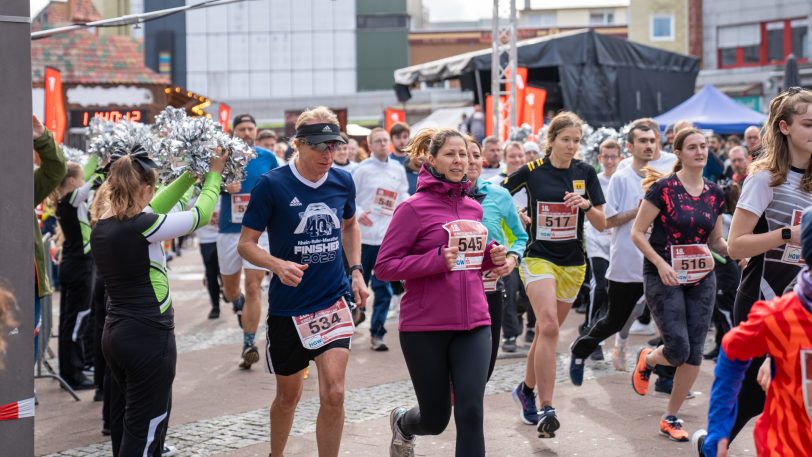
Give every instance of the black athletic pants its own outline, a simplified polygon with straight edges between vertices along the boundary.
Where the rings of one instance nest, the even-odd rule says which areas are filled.
[[[172,385],[175,375],[177,355],[173,330],[160,329],[132,319],[122,319],[112,323],[106,322],[102,339],[103,352],[112,373],[111,398],[111,436],[114,457],[160,457],[169,417]]]
[[[591,257],[588,259],[591,276],[589,284],[590,288],[589,305],[585,318],[580,330],[583,335],[591,327],[607,312],[608,300],[608,284],[605,276],[609,266],[609,260],[599,257]]]
[[[506,293],[503,289],[486,293],[491,321],[491,347],[490,360],[488,368],[487,379],[489,380],[494,369],[499,347],[503,311],[503,307],[506,297]]]
[[[631,315],[637,303],[644,293],[643,283],[623,283],[608,280],[608,312],[600,319],[583,335],[578,337],[573,344],[571,350],[573,357],[585,360],[597,348],[600,343],[621,330]]]
[[[84,364],[83,341],[85,322],[89,315],[93,289],[93,260],[90,256],[81,258],[63,258],[60,267],[60,313],[58,331],[58,354],[60,375],[68,384],[73,385],[79,384],[85,377],[82,372]]]
[[[97,390],[103,391],[102,409],[103,428],[109,429],[110,413],[110,393],[111,375],[102,351],[102,336],[107,313],[107,301],[106,290],[102,277],[97,274],[95,278],[92,307],[95,323],[94,346],[95,350],[94,359],[94,381]]]
[[[757,381],[757,374],[766,357],[758,357],[753,359],[747,371],[738,396],[737,405],[737,417],[733,428],[731,432],[730,441],[732,442],[750,420],[763,412],[766,397],[765,393]],[[739,291],[736,296],[734,307],[733,320],[734,325],[738,325],[742,322],[746,320],[752,306],[758,298],[751,297]]]
[[[200,252],[204,264],[206,281],[211,303],[213,309],[219,310],[220,300],[220,285],[219,281],[220,275],[218,259],[217,254],[216,243],[200,243]]]
[[[720,346],[722,338],[732,327],[733,323],[733,312],[736,294],[740,282],[741,272],[736,261],[726,257],[727,263],[723,264],[717,261],[714,271],[717,281],[717,292],[713,316],[713,321],[715,329],[715,341],[717,346]]]
[[[456,428],[456,457],[476,457],[485,455],[485,447],[483,425],[483,404],[491,344],[491,330],[489,325],[466,331],[404,332],[400,333],[401,346],[418,401],[418,406],[409,410],[400,420],[400,430],[409,435],[438,435],[446,429],[451,415],[451,385],[454,391],[454,413]]]

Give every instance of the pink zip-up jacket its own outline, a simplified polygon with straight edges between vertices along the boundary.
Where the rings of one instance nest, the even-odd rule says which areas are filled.
[[[452,183],[434,177],[424,164],[418,176],[417,192],[398,206],[381,245],[374,270],[377,278],[384,281],[405,280],[405,292],[400,305],[399,331],[406,332],[456,330],[468,330],[483,326],[490,325],[491,321],[480,270],[448,271],[442,250],[448,245],[448,233],[442,226],[458,219],[482,221],[483,211],[478,202],[466,196],[470,183]],[[492,242],[486,248],[481,271],[490,270],[495,266],[490,257],[490,251],[496,244]]]

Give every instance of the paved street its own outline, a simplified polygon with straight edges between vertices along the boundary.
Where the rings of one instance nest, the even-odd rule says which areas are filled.
[[[202,281],[202,264],[196,248],[190,247],[171,263],[170,277],[175,307],[178,358],[168,442],[179,449],[179,456],[268,456],[268,406],[274,394],[274,383],[261,360],[249,373],[237,368],[242,335],[227,303],[219,320],[207,320],[208,300]],[[657,434],[657,421],[665,403],[665,396],[638,397],[632,392],[628,373],[614,372],[609,361],[588,363],[584,387],[573,387],[566,376],[567,350],[582,316],[572,312],[562,332],[559,348],[559,369],[556,404],[563,427],[556,438],[542,441],[536,438],[535,428],[521,424],[509,391],[523,376],[525,359],[502,357],[489,384],[485,401],[485,425],[488,455],[505,456],[543,455],[548,456],[693,456],[687,444],[672,443]],[[388,413],[395,405],[414,405],[415,399],[397,341],[396,319],[391,319],[386,340],[391,349],[387,354],[370,351],[368,334],[363,324],[356,334],[347,376],[346,423],[341,454],[359,457],[388,455],[389,430]],[[36,455],[41,456],[110,456],[109,440],[101,434],[101,403],[92,402],[93,391],[80,392],[81,402],[76,402],[52,380],[40,379],[35,382],[40,404],[36,413]],[[318,409],[317,372],[313,364],[297,414],[286,456],[315,456],[315,421]],[[696,387],[698,398],[687,401],[683,416],[689,433],[704,425],[713,364],[705,364]],[[418,437],[416,453],[422,456],[452,456],[456,437],[453,422],[442,436]],[[731,454],[738,456],[754,455],[750,427],[736,443]],[[632,337],[630,351],[641,346],[647,337]],[[257,341],[264,344],[264,330],[260,330]]]

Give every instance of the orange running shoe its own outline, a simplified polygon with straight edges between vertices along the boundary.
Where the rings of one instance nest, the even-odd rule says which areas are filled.
[[[672,415],[661,419],[659,424],[660,434],[669,438],[670,440],[678,442],[685,442],[689,441],[689,435],[683,428],[683,421]]]
[[[648,347],[643,347],[638,353],[636,365],[632,374],[632,386],[635,392],[639,395],[644,396],[647,394],[649,385],[649,380],[652,370],[646,363],[646,358],[653,350]]]

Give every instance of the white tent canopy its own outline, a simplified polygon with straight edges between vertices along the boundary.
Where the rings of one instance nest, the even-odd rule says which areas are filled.
[[[471,116],[473,109],[472,107],[461,107],[459,108],[448,108],[438,109],[434,111],[427,117],[411,125],[410,130],[410,136],[413,137],[421,130],[427,128],[457,128],[462,120],[462,115]]]

